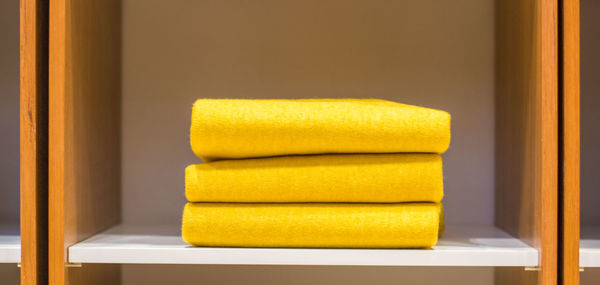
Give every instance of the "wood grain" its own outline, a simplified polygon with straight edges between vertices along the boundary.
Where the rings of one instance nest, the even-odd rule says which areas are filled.
[[[48,95],[47,58],[48,44],[47,40],[48,6],[47,1],[35,0],[21,0],[20,5],[20,198],[21,258],[21,284],[28,285],[47,284],[47,240],[48,236],[47,219],[47,170],[47,122]]]
[[[49,225],[50,229],[49,260],[49,284],[119,284],[119,267],[85,266],[81,268],[66,268],[67,248],[71,245],[120,222],[121,211],[120,198],[120,37],[120,0],[96,1],[55,0],[50,2],[50,53],[49,151]]]
[[[504,275],[516,273],[512,270],[496,270],[496,278],[497,284],[507,284],[520,283],[556,284],[557,280],[558,194],[557,190],[558,170],[558,49],[557,18],[558,6],[556,0],[519,1],[515,0],[496,2],[496,189],[496,225],[540,250],[540,270],[535,281],[526,274],[517,274],[511,278]]]
[[[559,261],[561,282],[566,285],[579,284],[579,248],[580,226],[580,33],[579,0],[562,0],[562,18],[561,27],[562,31],[561,44],[562,54],[561,63],[562,75],[561,106],[562,110],[561,131],[562,152],[561,163],[561,183],[560,187],[561,207],[561,230],[560,234],[561,244]]]

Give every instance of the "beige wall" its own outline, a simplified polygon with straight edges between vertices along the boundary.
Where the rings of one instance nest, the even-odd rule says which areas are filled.
[[[2,0],[0,4],[0,234],[13,234],[18,232],[19,214],[19,0]],[[9,285],[14,284],[19,284],[20,272],[16,264],[0,264],[0,283]]]
[[[196,98],[246,98],[375,97],[446,110],[452,114],[452,141],[450,149],[444,156],[446,195],[444,199],[447,223],[492,224],[494,191],[494,114],[493,101],[494,53],[493,0],[423,1],[347,0],[258,0],[254,1],[238,0],[172,0],[123,0],[123,31],[122,172],[123,220],[127,223],[180,223],[184,202],[184,167],[201,161],[193,155],[189,145],[190,110]],[[127,284],[164,284],[166,280],[196,280],[210,284],[240,284],[248,281],[267,284],[294,283],[339,283],[364,284],[375,278],[380,283],[413,280],[409,284],[451,284],[446,280],[463,280],[460,269],[395,269],[354,268],[337,269],[288,267],[229,267],[179,266],[161,267],[125,266],[123,277]],[[470,280],[474,284],[489,284],[494,272],[489,268],[479,268]]]
[[[590,0],[581,0],[581,7],[581,216],[582,226],[600,226],[600,130],[600,11],[600,1]]]
[[[265,0],[255,1],[167,1],[157,0],[137,1],[124,1],[123,20],[123,137],[123,218],[125,222],[146,223],[179,223],[184,201],[184,166],[201,161],[190,151],[189,140],[190,113],[193,100],[204,97],[225,98],[375,97],[447,110],[453,115],[451,149],[444,155],[446,191],[445,202],[448,223],[476,223],[491,224],[493,220],[493,155],[494,151],[493,74],[493,1],[470,0],[456,1],[392,1],[376,0],[330,1],[314,0],[292,1]]]
[[[0,4],[0,225],[5,224],[18,225],[19,217],[19,0],[2,0]]]

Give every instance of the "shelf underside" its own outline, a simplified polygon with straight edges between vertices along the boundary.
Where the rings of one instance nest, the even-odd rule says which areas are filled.
[[[581,229],[580,250],[580,259],[579,263],[581,267],[600,267],[600,227],[587,227]]]
[[[488,226],[459,226],[447,225],[445,233],[433,249],[313,249],[287,248],[213,248],[192,247],[181,240],[179,228],[170,226],[141,226],[119,225],[72,246],[69,249],[69,262],[74,263],[158,264],[225,264],[248,265],[342,265],[365,266],[538,266],[538,251],[495,227]]]

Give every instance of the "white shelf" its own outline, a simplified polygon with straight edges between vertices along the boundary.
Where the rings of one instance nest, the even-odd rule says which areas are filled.
[[[0,234],[0,263],[20,263],[20,237],[17,235],[6,235]]]
[[[580,259],[579,261],[580,267],[600,267],[600,227],[587,227],[581,229],[580,250]]]
[[[435,247],[429,250],[409,249],[309,249],[287,248],[213,248],[191,247],[180,238],[180,229],[176,227],[153,227],[119,225],[72,246],[69,249],[69,262],[74,263],[158,264],[189,264],[300,265],[346,265],[369,266],[538,266],[538,251],[495,227],[467,226],[446,225],[446,232]]]

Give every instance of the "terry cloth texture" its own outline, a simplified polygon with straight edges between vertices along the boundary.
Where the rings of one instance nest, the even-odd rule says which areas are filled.
[[[442,153],[448,148],[450,140],[450,116],[447,112],[375,99],[320,99],[298,100],[256,100],[234,99],[199,99],[194,104],[192,113],[191,134],[191,146],[195,154],[205,161],[220,159],[259,157],[299,154],[348,153],[397,153],[401,152]]]
[[[183,219],[182,236],[187,243],[198,246],[251,247],[314,247],[337,248],[429,248],[437,242],[440,217],[440,203],[365,204],[245,204],[211,203],[188,203],[184,208]]]
[[[329,155],[297,156],[236,160],[224,160],[187,166],[186,171],[186,197],[191,202],[374,202],[440,202],[443,195],[443,176],[441,155],[435,154],[370,154],[368,155]]]

